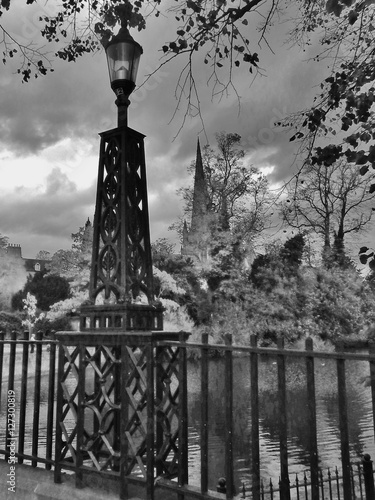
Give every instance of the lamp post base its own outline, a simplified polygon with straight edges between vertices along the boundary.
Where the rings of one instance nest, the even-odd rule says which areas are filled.
[[[164,307],[157,305],[156,306],[145,304],[126,304],[84,305],[81,306],[80,319],[80,331],[85,332],[106,332],[111,333],[115,332],[138,331],[150,331],[154,330],[159,331],[163,330],[163,315]]]

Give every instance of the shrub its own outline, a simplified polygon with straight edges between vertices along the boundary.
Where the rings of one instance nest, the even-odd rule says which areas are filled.
[[[9,337],[10,332],[14,330],[19,334],[25,329],[22,324],[22,320],[23,316],[22,313],[13,313],[1,311],[0,314],[0,330],[6,333],[6,336]]]

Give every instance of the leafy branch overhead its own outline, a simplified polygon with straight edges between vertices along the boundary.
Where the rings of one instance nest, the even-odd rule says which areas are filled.
[[[68,61],[74,61],[85,53],[93,52],[99,49],[101,40],[110,38],[113,34],[115,26],[125,19],[130,27],[143,30],[152,17],[171,17],[176,26],[176,35],[174,39],[166,42],[160,50],[171,59],[180,54],[188,54],[190,58],[197,52],[201,54],[205,63],[212,66],[214,72],[225,65],[229,66],[229,71],[246,63],[250,72],[259,70],[258,42],[266,39],[267,31],[272,28],[272,18],[286,6],[296,4],[289,0],[234,0],[230,1],[220,0],[205,1],[201,0],[176,1],[172,3],[161,0],[139,0],[132,2],[128,0],[64,0],[60,6],[52,4],[53,14],[40,16],[40,31],[45,40],[56,43],[55,56]],[[45,75],[51,68],[51,61],[43,51],[42,40],[39,46],[19,44],[17,40],[10,35],[6,28],[6,12],[11,10],[14,0],[1,0],[0,15],[3,22],[0,26],[3,31],[3,62],[17,54],[23,57],[20,71],[24,81],[28,81],[31,75]],[[314,12],[338,12],[339,8],[331,5],[341,3],[328,1],[325,9],[324,2],[316,2],[319,6],[314,8]],[[314,3],[310,0],[300,0],[296,3],[310,19],[313,15],[308,11]],[[250,43],[250,36],[254,31],[259,33],[254,47],[254,37]],[[26,0],[26,4],[34,4],[36,0]]]
[[[249,32],[247,14],[252,12],[264,1],[256,0],[241,2],[187,0],[168,7],[168,2],[160,0],[140,0],[133,2],[126,0],[82,0],[78,1],[64,0],[60,7],[54,6],[52,15],[44,15],[39,18],[41,35],[49,42],[57,42],[56,57],[69,61],[74,61],[85,53],[93,52],[99,49],[101,39],[111,37],[117,24],[125,19],[130,27],[140,31],[146,28],[146,23],[151,17],[172,16],[176,22],[176,38],[164,44],[161,51],[172,56],[182,53],[205,50],[204,59],[207,64],[210,60],[218,67],[222,67],[224,59],[230,60],[230,65],[238,66],[243,62],[249,64],[250,71],[257,67],[258,54],[250,49],[250,43],[247,35],[243,31]],[[50,68],[41,43],[35,48],[33,43],[24,46],[11,35],[6,26],[6,12],[11,10],[14,0],[2,0],[0,5],[1,27],[3,31],[3,62],[17,54],[23,57],[20,70],[24,81],[28,81],[31,75],[45,75]],[[269,14],[270,18],[278,2],[272,2]],[[32,5],[36,0],[26,0],[26,4]]]
[[[321,52],[316,58],[317,62],[324,57],[329,58],[331,72],[321,84],[319,92],[310,108],[299,113],[286,120],[283,125],[295,128],[296,132],[289,140],[300,141],[300,149],[307,164],[329,166],[340,160],[356,166],[361,174],[365,175],[375,169],[375,158],[374,133],[375,117],[374,113],[375,93],[374,82],[375,78],[374,39],[375,24],[374,13],[374,0],[357,1],[353,0],[329,0],[326,4],[327,11],[324,16],[310,19],[310,23],[303,25],[306,32],[314,30],[320,33]],[[375,183],[368,188],[370,193],[375,193]]]

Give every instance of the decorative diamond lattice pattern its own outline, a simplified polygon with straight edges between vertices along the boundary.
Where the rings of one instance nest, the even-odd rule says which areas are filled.
[[[95,301],[99,293],[103,291],[106,299],[110,298],[113,293],[115,298],[127,300],[131,294],[135,299],[142,291],[151,302],[153,298],[152,285],[152,270],[147,207],[147,196],[143,147],[143,136],[128,132],[125,138],[119,133],[106,136],[102,138],[102,152],[100,160],[100,173],[98,183],[98,192],[94,232],[94,240],[99,243],[94,249],[94,265],[92,269],[92,280],[94,284],[90,298]]]
[[[179,349],[174,347],[159,347],[154,350],[155,372],[155,383],[150,396],[147,380],[148,349],[144,347],[126,347],[126,366],[122,366],[121,361],[120,347],[116,346],[109,347],[101,346],[83,348],[63,346],[65,352],[63,374],[60,382],[64,395],[60,426],[62,432],[63,442],[59,463],[67,462],[77,466],[77,448],[83,458],[83,465],[99,471],[119,471],[121,458],[125,464],[125,475],[135,474],[147,479],[147,439],[148,417],[147,404],[154,404],[154,424],[155,433],[154,454],[155,474],[170,477],[177,476],[179,450],[178,446],[179,426]],[[127,404],[125,433],[127,457],[121,457],[120,429],[121,407],[121,369],[126,369],[125,386]],[[79,387],[84,387],[82,403],[78,405]],[[79,421],[83,422],[83,433],[78,437]]]

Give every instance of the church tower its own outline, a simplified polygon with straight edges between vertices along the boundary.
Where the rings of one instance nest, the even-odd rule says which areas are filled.
[[[197,144],[197,148],[195,168],[194,185],[191,224],[189,229],[186,221],[184,222],[181,255],[192,258],[198,264],[203,265],[209,260],[210,224],[211,213],[210,211],[206,178],[204,172],[200,144],[198,139]]]

